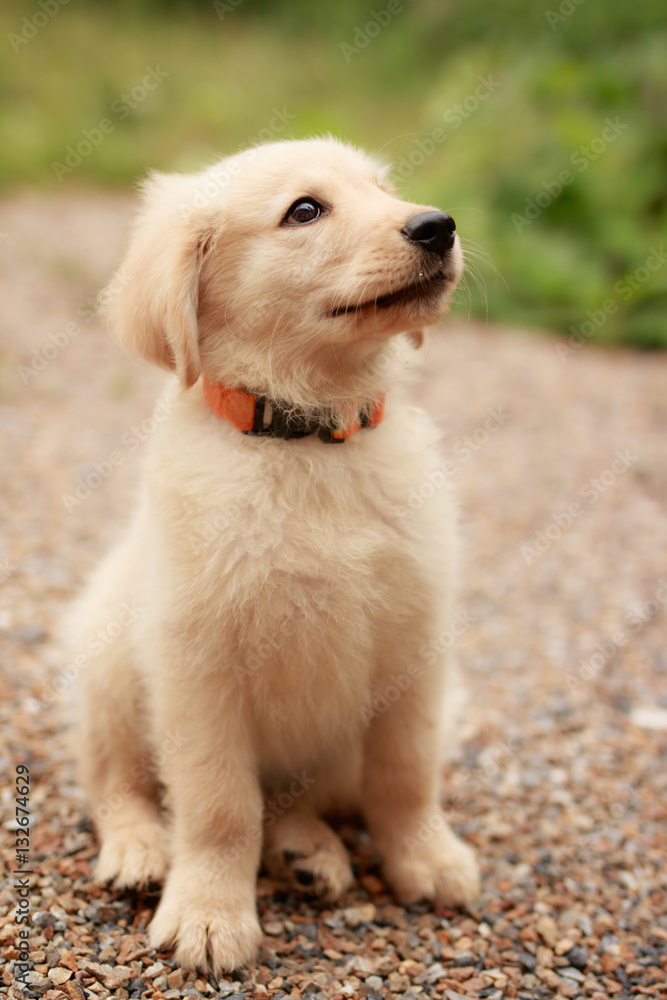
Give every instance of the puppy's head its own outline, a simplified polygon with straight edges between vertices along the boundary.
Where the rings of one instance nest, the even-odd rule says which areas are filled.
[[[121,342],[158,364],[176,371],[185,387],[192,385],[203,371],[211,381],[222,381],[306,405],[356,395],[376,388],[382,366],[376,363],[395,334],[419,330],[442,315],[462,271],[462,256],[452,217],[436,209],[399,200],[388,181],[385,169],[360,152],[330,139],[272,143],[233,156],[194,176],[155,174],[145,185],[144,206],[107,310]]]

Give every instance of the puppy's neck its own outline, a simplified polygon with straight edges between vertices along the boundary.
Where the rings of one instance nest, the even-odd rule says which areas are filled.
[[[411,335],[405,333],[384,341],[363,341],[339,343],[310,344],[310,350],[288,350],[282,342],[271,345],[246,345],[245,350],[215,351],[208,359],[205,343],[202,352],[203,369],[210,383],[241,390],[263,397],[280,407],[297,411],[305,418],[321,420],[352,410],[359,412],[382,399],[390,389],[415,377],[419,366],[419,359]]]

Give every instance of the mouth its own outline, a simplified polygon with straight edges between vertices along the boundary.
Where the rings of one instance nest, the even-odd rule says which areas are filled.
[[[326,314],[330,317],[335,317],[368,309],[388,309],[392,307],[401,307],[414,302],[420,302],[425,305],[437,298],[445,291],[450,282],[450,277],[440,272],[429,278],[423,277],[391,293],[380,295],[356,304],[335,307]]]

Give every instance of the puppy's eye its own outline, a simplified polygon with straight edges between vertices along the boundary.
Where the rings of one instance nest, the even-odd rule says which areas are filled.
[[[293,225],[302,225],[314,221],[323,214],[324,209],[318,202],[311,198],[301,198],[294,202],[283,220],[284,224]]]

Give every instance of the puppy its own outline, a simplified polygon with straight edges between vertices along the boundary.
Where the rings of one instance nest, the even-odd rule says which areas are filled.
[[[144,203],[123,265],[112,286],[107,316],[121,344],[173,373],[149,444],[141,498],[128,534],[102,565],[72,615],[82,649],[128,605],[134,610],[82,672],[79,730],[80,770],[101,843],[95,878],[122,888],[166,880],[149,933],[154,947],[176,946],[178,963],[219,973],[253,960],[262,937],[254,897],[259,864],[334,901],[354,880],[345,848],[322,816],[360,811],[382,857],[386,881],[405,904],[423,898],[447,905],[467,905],[478,894],[479,876],[472,852],[450,830],[438,804],[443,739],[451,728],[448,664],[432,642],[446,629],[456,568],[456,527],[451,496],[445,487],[414,510],[410,492],[442,479],[437,432],[431,420],[400,395],[422,327],[440,317],[462,272],[462,254],[452,217],[433,208],[398,200],[381,166],[357,150],[329,139],[272,143],[240,153],[194,176],[154,174],[144,187]]]

